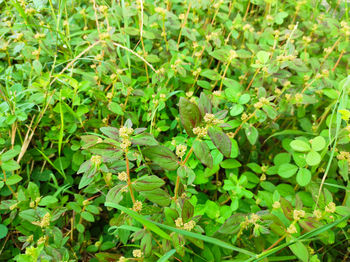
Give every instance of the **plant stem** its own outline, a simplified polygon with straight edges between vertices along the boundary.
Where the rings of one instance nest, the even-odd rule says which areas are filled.
[[[181,26],[180,31],[178,38],[177,44],[178,48],[180,43],[183,27],[184,28],[187,22],[187,19],[190,11],[191,5],[191,1],[188,6],[188,8],[185,16],[184,21]]]
[[[175,188],[174,196],[174,200],[176,203],[178,192],[178,190],[180,182],[180,177],[178,174],[177,176]]]
[[[133,203],[135,203],[135,200],[131,184],[130,173],[129,160],[127,156],[127,152],[125,152],[126,169],[127,173],[127,182],[131,198]]]
[[[12,190],[11,186],[6,183],[7,179],[6,173],[3,169],[4,179],[5,184],[8,186],[8,187],[11,192],[15,198],[17,198],[15,193],[13,189]]]
[[[180,177],[178,174],[177,177],[175,186],[174,197],[174,201],[178,200],[177,199],[178,192],[180,181]],[[180,164],[183,166],[185,165],[191,155],[193,151],[193,147],[192,146],[184,161],[183,160]]]
[[[287,235],[288,234],[285,234],[280,238],[273,244],[267,249],[263,251],[265,252],[271,249],[281,242]]]

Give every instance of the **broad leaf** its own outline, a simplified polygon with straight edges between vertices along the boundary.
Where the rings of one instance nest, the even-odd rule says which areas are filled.
[[[163,180],[156,176],[154,175],[150,175],[152,176],[144,176],[138,179],[136,180],[138,181],[133,182],[133,188],[137,191],[149,191],[154,189],[159,188],[165,184],[165,183]]]
[[[145,149],[142,151],[145,157],[149,158],[152,161],[156,164],[160,166],[161,168],[169,170],[175,170],[178,166],[178,159],[175,155],[171,150],[164,146],[155,146],[149,147]]]
[[[107,194],[106,198],[106,202],[109,202],[118,204],[123,198],[123,191],[121,189],[125,187],[127,185],[119,184],[111,188]]]
[[[218,149],[224,156],[229,158],[231,154],[231,151],[232,143],[229,137],[222,131],[212,127],[208,129],[208,134],[214,144]]]
[[[182,124],[185,129],[187,134],[190,136],[195,136],[193,132],[193,128],[197,127],[200,124],[201,120],[201,115],[198,107],[187,99],[183,97],[181,97],[179,103],[179,107],[180,119]]]
[[[159,188],[156,188],[156,189],[148,191],[141,191],[140,194],[142,196],[148,199],[148,200],[161,206],[168,206],[170,203],[171,199],[168,193],[163,190]]]
[[[209,147],[205,141],[203,141],[195,140],[193,143],[192,148],[193,146],[193,151],[195,155],[200,161],[203,164],[207,166],[211,169],[213,168],[213,160]]]
[[[158,143],[152,135],[148,133],[143,133],[132,137],[131,142],[134,144],[139,145],[150,146],[154,146],[158,145]]]

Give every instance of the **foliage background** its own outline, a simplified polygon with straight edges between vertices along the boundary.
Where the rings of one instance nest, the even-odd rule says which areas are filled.
[[[212,1],[128,1],[10,0],[0,2],[1,13],[0,44],[0,145],[1,149],[0,200],[0,261],[121,261],[125,258],[147,261],[208,261],[256,261],[265,256],[266,261],[300,260],[305,261],[346,261],[349,256],[349,228],[347,223],[350,209],[348,165],[350,161],[349,148],[349,40],[350,30],[348,1],[298,1],[256,0]],[[145,131],[141,137],[132,132],[130,152],[121,151],[119,128],[131,126],[138,132]],[[198,126],[207,128],[208,134],[201,140],[191,132]],[[126,170],[132,186],[118,175]],[[206,113],[213,113],[215,120],[205,121]],[[151,190],[143,190],[147,179],[151,181]],[[195,227],[185,230],[184,223],[191,221]],[[195,141],[201,141],[202,151],[195,148]],[[130,187],[134,187],[135,201],[130,196]],[[136,200],[142,203],[141,209],[134,208]]]

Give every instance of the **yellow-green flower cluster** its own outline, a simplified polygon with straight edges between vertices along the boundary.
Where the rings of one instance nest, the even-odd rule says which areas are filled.
[[[121,142],[120,146],[125,152],[131,146],[131,142],[129,138],[130,135],[133,134],[134,130],[130,127],[126,127],[124,126],[119,129],[119,136],[122,137],[122,144]]]

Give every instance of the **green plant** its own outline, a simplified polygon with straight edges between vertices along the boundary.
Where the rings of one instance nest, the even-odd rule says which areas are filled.
[[[322,1],[314,0],[292,1],[260,0],[210,1],[144,1],[0,0],[0,215],[0,261],[287,261],[344,261],[348,260],[350,199],[349,178],[350,148],[349,5],[346,1]]]

